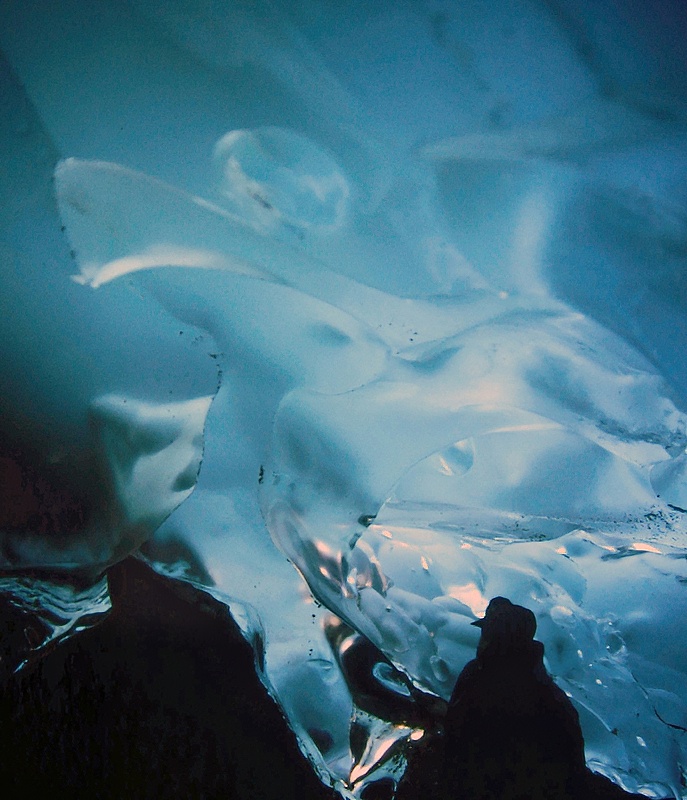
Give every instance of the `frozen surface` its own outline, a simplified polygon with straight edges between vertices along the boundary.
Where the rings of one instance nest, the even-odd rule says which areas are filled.
[[[519,5],[416,1],[385,10],[366,3],[71,2],[56,4],[5,2],[0,10],[2,84],[0,221],[3,456],[26,451],[37,469],[55,473],[86,510],[78,527],[13,520],[0,532],[1,592],[43,622],[41,644],[76,630],[108,606],[101,577],[107,566],[137,549],[160,571],[192,582],[228,603],[248,637],[266,647],[264,677],[322,778],[353,798],[373,779],[402,773],[404,743],[423,734],[421,710],[398,722],[395,707],[428,707],[428,697],[447,698],[478,637],[471,623],[497,594],[534,609],[551,672],[579,709],[591,767],[648,796],[686,796],[687,660],[682,620],[687,612],[687,389],[683,360],[687,337],[687,116],[681,8],[667,4],[533,2]],[[382,700],[370,714],[355,669],[366,669]]]

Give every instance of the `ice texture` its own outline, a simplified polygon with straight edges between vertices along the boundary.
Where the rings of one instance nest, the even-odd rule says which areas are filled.
[[[37,622],[36,648],[76,631],[108,608],[102,573],[121,557],[136,551],[162,573],[191,582],[226,603],[260,654],[262,675],[322,779],[353,799],[373,780],[402,775],[407,744],[421,737],[478,642],[473,622],[496,594],[533,609],[550,671],[579,709],[590,767],[645,795],[686,797],[687,668],[683,627],[687,606],[687,382],[684,371],[687,178],[684,44],[673,37],[683,11],[560,1],[482,4],[418,0],[383,9],[361,1],[335,8],[310,2],[108,2],[8,2],[0,8],[3,101],[0,253],[5,314],[2,330],[4,449],[26,448],[85,500],[83,524],[67,531],[17,524],[0,531],[0,593]]]

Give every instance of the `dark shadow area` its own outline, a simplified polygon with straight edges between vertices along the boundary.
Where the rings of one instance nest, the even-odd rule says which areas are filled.
[[[0,705],[0,734],[4,743],[0,771],[3,799],[43,796],[89,800],[184,798],[227,800],[334,800],[339,796],[322,786],[297,746],[295,736],[258,678],[254,654],[225,606],[190,585],[158,575],[140,560],[130,557],[109,571],[113,610],[102,623],[57,646],[16,675],[4,675]],[[384,685],[374,678],[381,663],[392,677],[392,666],[371,643],[344,625],[328,633],[357,703],[379,717],[426,729],[425,737],[411,744],[408,769],[396,792],[396,800],[642,800],[586,769],[582,734],[576,708],[548,674],[543,663],[543,645],[533,639],[536,627],[533,613],[502,598],[494,598],[484,619],[477,657],[462,670],[449,704],[417,691],[399,672],[397,688],[388,676]],[[26,638],[30,619],[6,605],[1,610],[3,662]],[[395,781],[383,778],[365,788],[364,800],[392,800]]]
[[[0,531],[14,533],[29,532],[55,537],[73,534],[81,530],[88,521],[91,513],[92,498],[85,493],[80,495],[74,490],[75,480],[68,481],[63,478],[62,464],[53,465],[42,463],[38,457],[27,452],[27,448],[12,447],[0,433]],[[89,465],[93,478],[93,465]],[[88,485],[95,483],[92,478]]]
[[[513,604],[505,598],[497,597],[490,602],[485,618],[472,624],[482,628],[476,658],[467,664],[458,678],[446,713],[443,737],[428,737],[410,757],[410,766],[399,788],[398,800],[426,797],[461,800],[640,800],[644,795],[626,793],[611,781],[588,770],[585,761],[583,736],[577,711],[568,697],[555,683],[543,665],[544,646],[535,640],[536,620],[531,610]]]
[[[140,561],[130,558],[110,570],[113,610],[103,623],[74,637],[4,683],[0,709],[0,730],[4,744],[0,766],[0,784],[3,798],[41,797],[116,800],[123,798],[215,798],[225,800],[329,800],[335,795],[322,786],[298,748],[293,732],[257,677],[253,652],[224,606],[191,587],[158,575]],[[20,637],[21,618],[8,613],[2,616],[4,640]]]

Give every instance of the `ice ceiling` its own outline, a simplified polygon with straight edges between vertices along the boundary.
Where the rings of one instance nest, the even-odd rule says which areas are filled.
[[[498,593],[535,610],[549,669],[579,709],[591,767],[648,796],[683,795],[687,760],[687,511],[687,148],[685,7],[667,2],[584,3],[571,0],[362,2],[170,0],[5,1],[1,6],[0,222],[3,467],[10,482],[21,451],[63,504],[50,520],[11,516],[12,487],[4,489],[0,590],[15,604],[42,619],[45,639],[65,636],[108,607],[104,568],[136,550],[159,571],[195,583],[228,604],[247,635],[266,643],[264,677],[322,778],[348,797],[358,797],[368,781],[403,769],[403,744],[422,730],[360,707],[350,653],[367,640],[386,655],[370,667],[381,692],[408,704],[417,692],[446,698],[477,642],[471,623]],[[365,746],[351,752],[351,725],[364,732]]]

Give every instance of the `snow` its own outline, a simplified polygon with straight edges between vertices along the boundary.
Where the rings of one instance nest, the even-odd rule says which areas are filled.
[[[202,587],[229,605],[247,636],[266,643],[264,678],[322,778],[353,798],[372,780],[402,771],[403,744],[420,730],[367,717],[357,706],[334,643],[342,621],[365,636],[395,665],[374,674],[405,697],[404,675],[423,691],[447,698],[479,635],[470,624],[497,594],[533,609],[550,671],[580,710],[589,764],[626,787],[653,796],[684,796],[687,708],[685,648],[687,380],[684,373],[687,216],[687,109],[679,8],[646,19],[644,7],[558,2],[463,4],[418,0],[384,8],[370,4],[167,2],[9,2],[0,8],[2,67],[0,258],[2,262],[2,405],[5,447],[25,447],[87,493],[93,511],[83,529],[54,539],[38,531],[0,531],[4,592],[28,609],[43,595],[57,636],[68,635],[78,616],[104,609],[100,576],[107,566],[138,549],[157,569]],[[91,575],[98,591],[82,592],[62,615],[54,611],[57,592],[25,575],[38,566]],[[361,761],[350,753],[351,718],[369,731]]]

